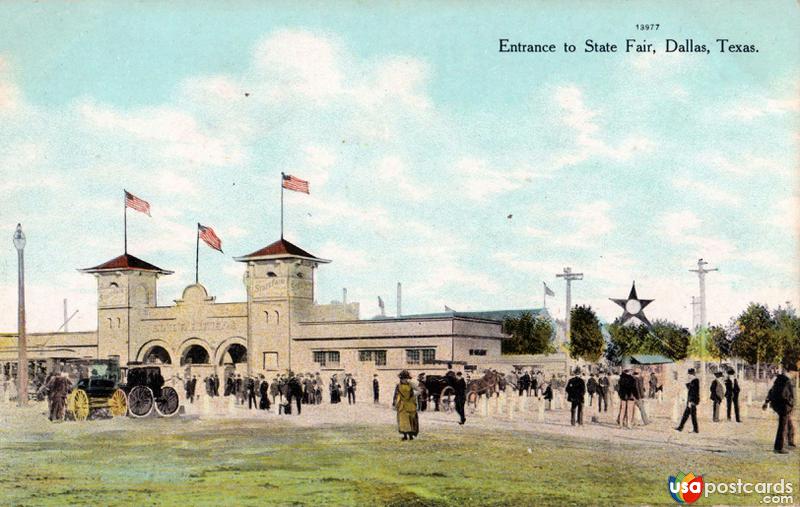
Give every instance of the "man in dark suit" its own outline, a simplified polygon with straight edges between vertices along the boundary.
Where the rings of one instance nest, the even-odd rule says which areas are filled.
[[[739,399],[740,387],[737,379],[735,375],[735,370],[729,369],[727,372],[728,378],[725,382],[725,393],[727,413],[727,419],[731,421],[731,407],[733,404],[736,422],[740,424]]]
[[[256,391],[257,387],[255,378],[251,377],[247,377],[246,382],[246,394],[248,401],[248,409],[257,408]]]
[[[608,400],[610,393],[609,391],[610,387],[610,383],[607,372],[603,371],[598,382],[597,388],[598,404],[598,412],[607,412],[608,408]]]
[[[580,375],[581,371],[580,368],[576,368],[574,372],[574,376],[569,380],[566,386],[567,399],[571,404],[571,425],[583,425],[583,418],[582,420],[584,397],[586,390],[585,382]]]
[[[347,394],[348,400],[348,404],[356,404],[356,382],[352,375],[348,373],[345,378],[345,389]]]
[[[458,423],[462,425],[466,422],[465,413],[466,391],[467,386],[461,371],[456,373],[456,379],[454,383],[455,399],[455,405],[456,411],[460,417],[460,422]]]
[[[699,433],[696,412],[696,407],[700,400],[699,393],[699,380],[695,377],[695,368],[691,368],[688,370],[689,382],[686,383],[687,391],[687,405],[679,425],[676,429],[678,431],[682,431],[685,424],[690,416],[692,421],[693,429],[694,433]]]
[[[262,373],[259,377],[260,381],[259,386],[259,397],[260,395],[259,409],[264,410],[269,410],[270,406],[269,393],[269,384]]]
[[[375,404],[379,403],[379,392],[380,394],[378,375],[374,373],[373,378],[373,401]]]
[[[713,402],[712,415],[713,422],[719,422],[719,409],[724,395],[724,391],[721,379],[723,374],[720,370],[715,373],[715,378],[710,387],[710,398]]]
[[[795,448],[794,433],[794,424],[791,418],[794,402],[794,387],[789,377],[783,372],[777,375],[764,403],[761,409],[766,410],[768,404],[775,411],[778,416],[778,425],[774,445],[774,453],[785,454],[789,452],[784,449],[784,442],[788,443],[788,447]]]
[[[289,407],[293,398],[296,403],[297,411],[297,415],[301,415],[301,405],[303,393],[303,389],[301,384],[297,377],[292,373],[290,371],[290,377],[288,383],[289,392],[288,403]]]

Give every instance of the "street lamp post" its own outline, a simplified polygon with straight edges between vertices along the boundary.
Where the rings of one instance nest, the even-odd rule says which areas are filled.
[[[26,242],[25,237],[20,224],[18,224],[13,237],[13,243],[18,253],[18,366],[17,370],[18,390],[18,406],[23,406],[27,405],[28,397],[28,371],[27,348],[27,341],[25,325],[25,306],[24,283],[24,260],[23,253]]]

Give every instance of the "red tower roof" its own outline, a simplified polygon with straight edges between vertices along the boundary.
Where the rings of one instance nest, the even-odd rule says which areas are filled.
[[[126,253],[97,266],[78,270],[81,272],[88,273],[95,273],[113,271],[138,270],[139,271],[149,271],[167,275],[174,272],[162,269],[156,266],[142,260],[132,255]]]
[[[246,255],[234,258],[238,261],[245,261],[261,259],[270,259],[288,257],[298,257],[316,261],[322,263],[327,263],[331,261],[319,258],[288,241],[283,238],[261,249]]]

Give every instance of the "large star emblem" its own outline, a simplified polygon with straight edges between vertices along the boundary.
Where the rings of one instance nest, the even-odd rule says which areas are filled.
[[[654,300],[646,300],[638,298],[635,287],[635,283],[634,281],[629,295],[627,299],[618,299],[608,298],[624,309],[624,312],[621,318],[621,323],[624,323],[631,318],[634,317],[649,327],[652,326],[642,310]]]

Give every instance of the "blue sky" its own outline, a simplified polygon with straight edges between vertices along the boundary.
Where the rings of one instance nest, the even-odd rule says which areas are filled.
[[[742,3],[647,5],[613,7],[510,3],[501,5],[312,3],[294,4],[234,2],[222,6],[158,2],[127,5],[88,1],[77,4],[4,3],[0,28],[0,223],[7,224],[9,241],[0,251],[0,329],[15,330],[16,258],[10,239],[15,222],[22,222],[28,237],[26,256],[30,326],[37,331],[59,326],[63,298],[80,311],[71,328],[94,329],[95,280],[74,270],[95,265],[122,253],[122,187],[151,202],[153,217],[129,214],[129,252],[176,273],[160,281],[159,304],[169,304],[193,278],[195,222],[213,226],[222,239],[225,256],[201,246],[200,279],[220,301],[243,300],[242,266],[231,259],[273,242],[279,235],[279,175],[281,170],[311,181],[311,196],[287,193],[286,238],[333,263],[319,269],[318,298],[321,303],[340,298],[342,286],[362,305],[362,318],[376,314],[379,294],[393,313],[395,282],[403,281],[405,312],[440,311],[445,304],[460,310],[540,307],[543,280],[558,293],[549,303],[557,316],[563,316],[564,284],[554,277],[566,265],[585,274],[585,280],[574,283],[573,302],[592,305],[607,320],[620,312],[607,298],[625,297],[634,279],[641,297],[656,299],[646,314],[692,324],[691,297],[697,294],[697,278],[688,271],[700,256],[721,270],[708,278],[708,318],[721,323],[754,299],[775,306],[798,299],[798,187],[800,16],[795,2],[772,2],[769,9]],[[656,42],[657,54],[583,54],[584,39],[623,45],[627,37]],[[556,54],[498,54],[498,38],[558,45]],[[664,54],[664,38],[687,39],[715,48],[711,54]],[[715,38],[757,45],[757,54],[718,54]],[[635,23],[660,23],[658,32],[637,32]],[[563,41],[579,45],[574,55],[559,51]]]

